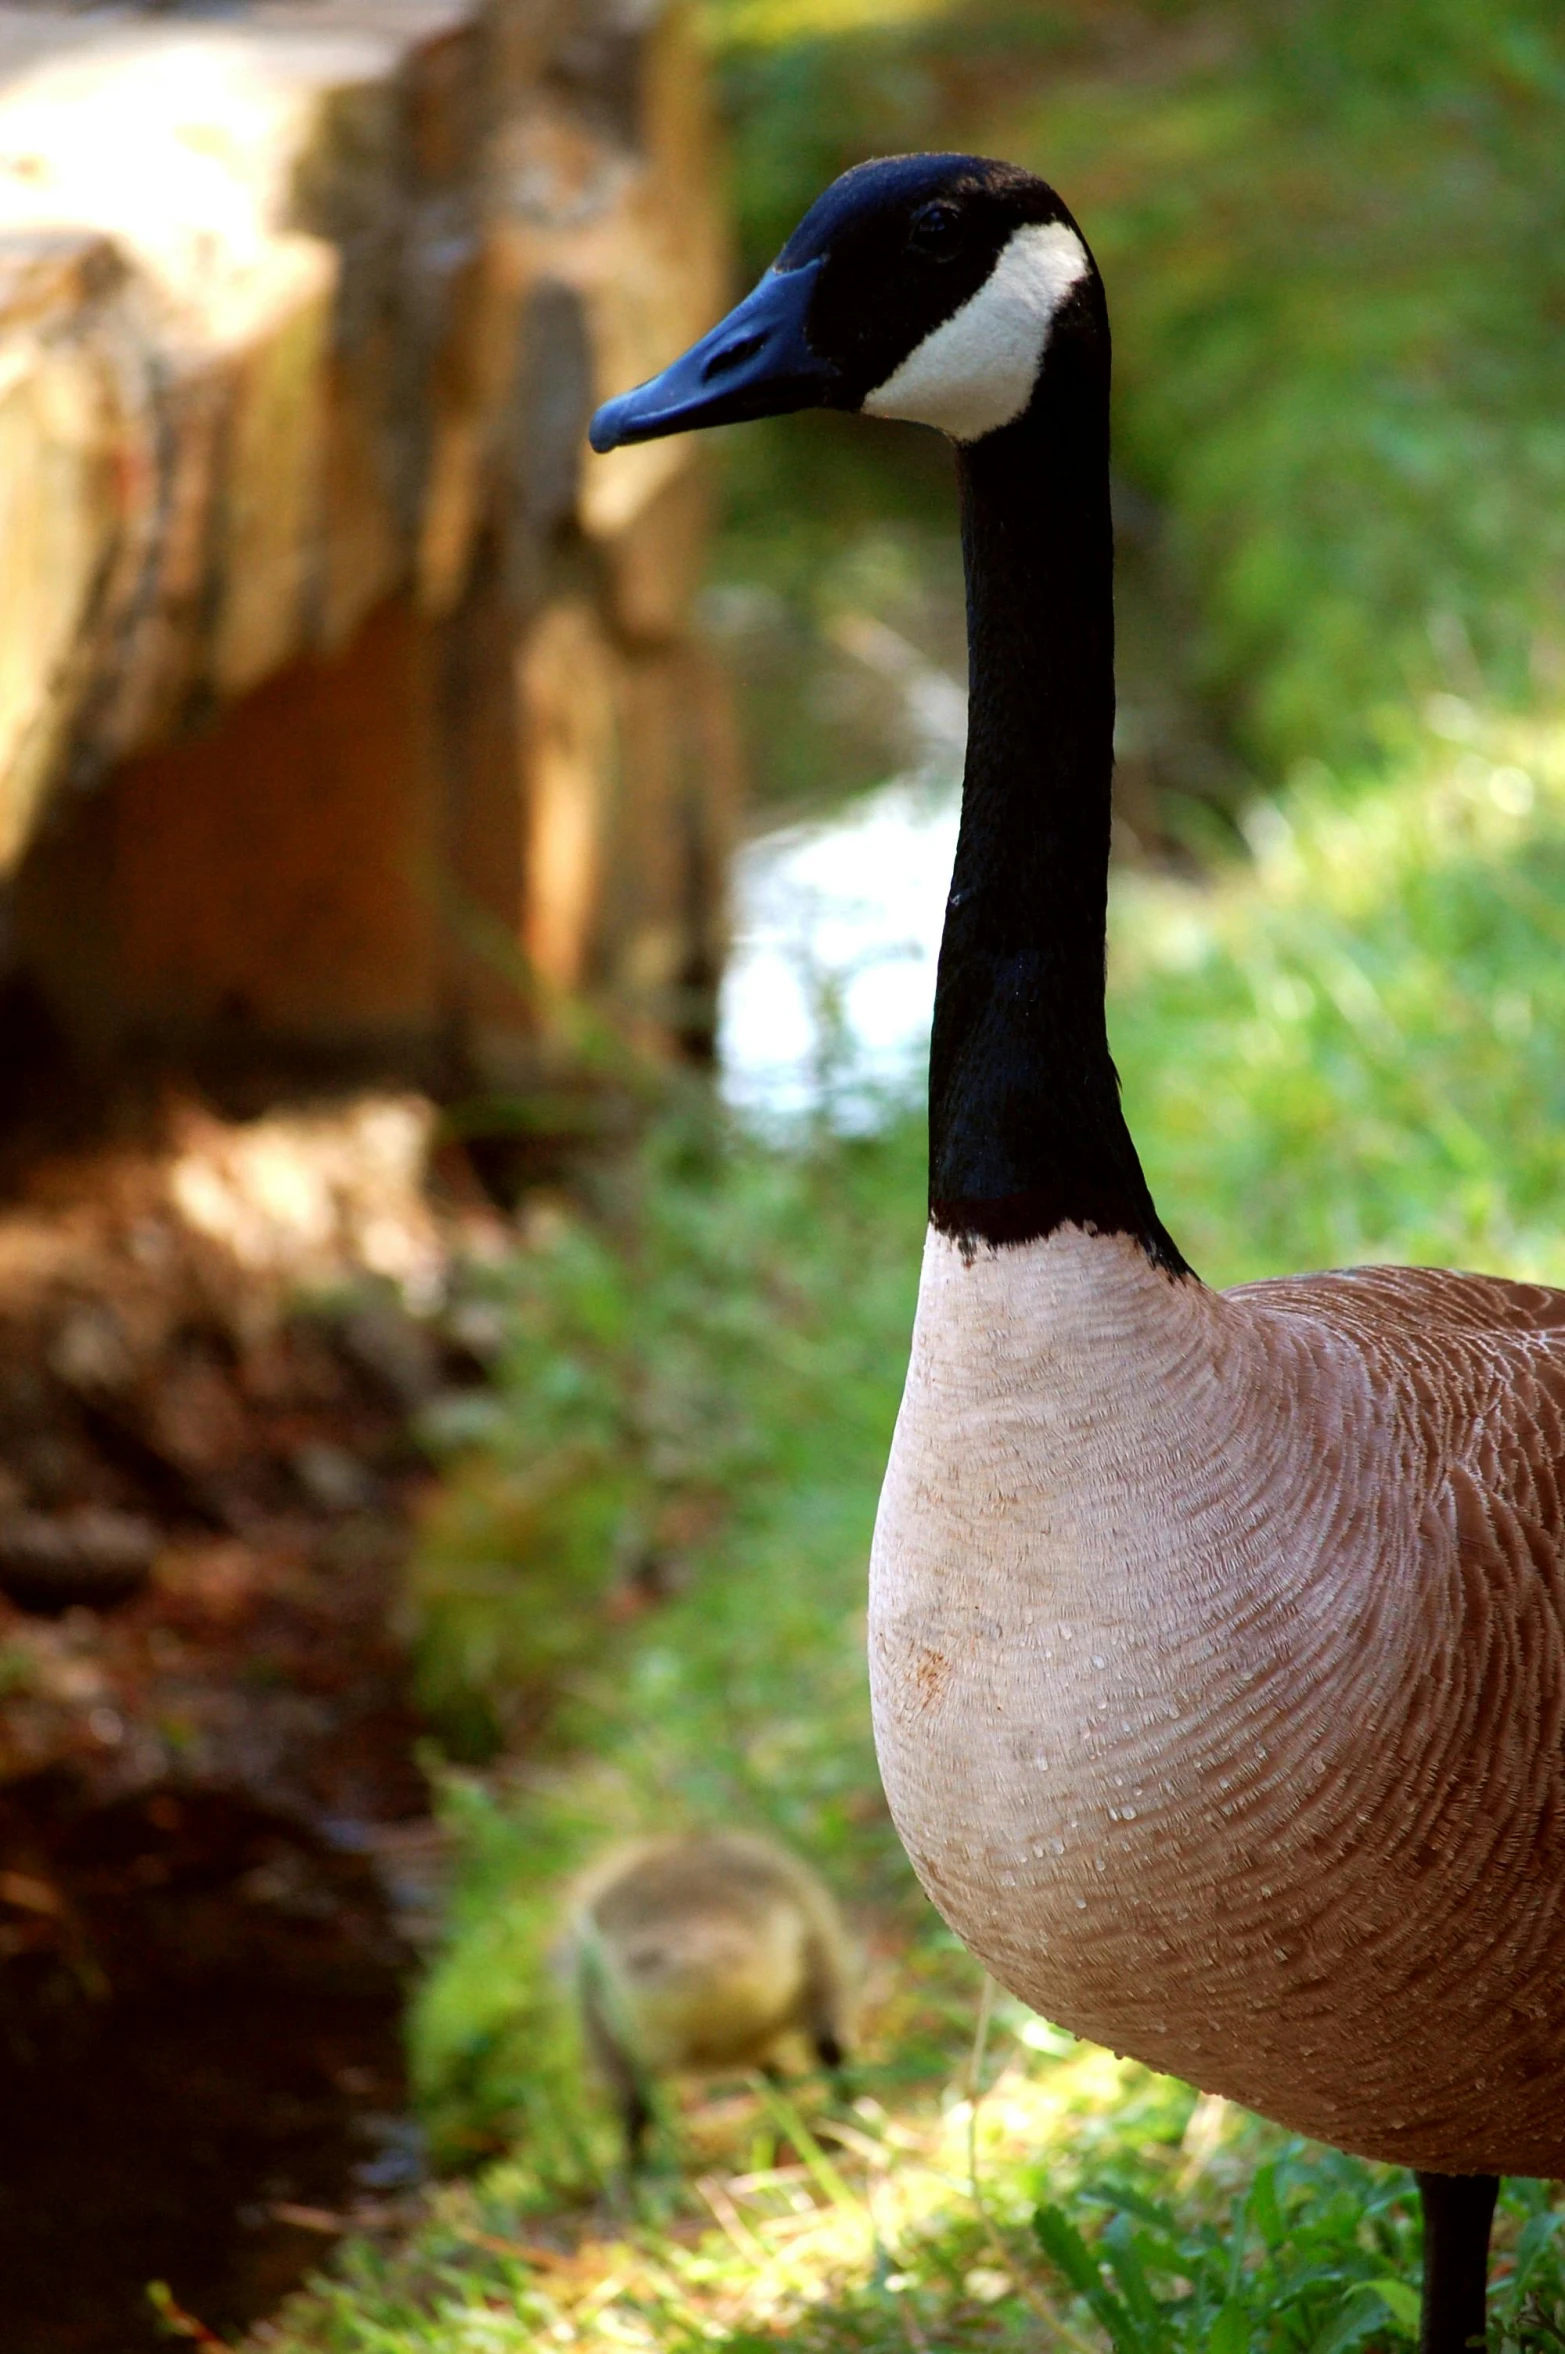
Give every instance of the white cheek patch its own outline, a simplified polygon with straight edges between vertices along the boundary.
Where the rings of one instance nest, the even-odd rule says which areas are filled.
[[[866,414],[934,425],[959,442],[970,442],[1013,421],[1030,401],[1058,307],[1089,269],[1088,255],[1079,237],[1064,223],[1025,226],[1012,234],[983,285],[955,314],[932,331],[861,405]]]

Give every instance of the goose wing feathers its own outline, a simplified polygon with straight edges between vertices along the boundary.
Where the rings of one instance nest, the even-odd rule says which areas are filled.
[[[1265,1280],[1232,1288],[1230,1298],[1307,1314],[1318,1314],[1367,1333],[1429,1328],[1472,1334],[1555,1334],[1565,1364],[1565,1292],[1540,1284],[1476,1273],[1401,1266],[1365,1266],[1342,1271]]]
[[[1398,1887],[1425,1961],[1402,1988],[1412,2039],[1368,2098],[1364,2054],[1354,2055],[1364,2114],[1344,2117],[1333,2138],[1447,2169],[1557,2173],[1564,2164],[1565,1981],[1565,1292],[1473,1274],[1397,1268],[1371,1268],[1241,1286],[1231,1300],[1348,1342],[1377,1394],[1395,1402],[1411,1496],[1423,1495],[1417,1574],[1397,1589],[1406,1677],[1377,1729],[1364,1725],[1364,1751],[1384,1768],[1377,1791],[1362,1800],[1378,1827],[1379,1872]],[[1355,1482],[1351,1460],[1339,1472],[1344,1491]],[[1387,2131],[1400,2106],[1406,2130]]]
[[[1239,1286],[1229,1297],[1261,1310],[1324,1325],[1353,1343],[1377,1388],[1404,1395],[1426,1456],[1427,1492],[1454,1530],[1464,1560],[1490,1560],[1496,1571],[1544,1580],[1551,1612],[1556,1681],[1565,1702],[1565,1291],[1483,1275],[1414,1268],[1374,1267]]]

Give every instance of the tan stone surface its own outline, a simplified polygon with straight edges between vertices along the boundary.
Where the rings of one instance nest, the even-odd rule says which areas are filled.
[[[692,604],[702,576],[711,517],[711,493],[705,467],[692,462],[670,478],[609,543],[610,584],[615,622],[631,641],[662,644],[685,638],[690,630]]]
[[[691,713],[666,683],[688,659],[691,608],[707,526],[705,487],[680,441],[584,464],[584,424],[595,400],[658,367],[719,314],[730,288],[703,79],[688,8],[591,0],[260,0],[221,24],[0,6],[0,873],[14,873],[22,954],[58,1022],[81,1051],[249,1059],[330,1048],[350,1061],[401,1037],[416,1060],[534,1034],[541,1018],[528,964],[552,991],[613,985],[645,1007],[709,965],[722,922],[709,854],[734,769],[727,740],[691,755]]]
[[[425,755],[426,699],[421,695],[416,620],[401,597],[379,608],[344,659],[328,667],[306,659],[288,667],[208,733],[141,756],[126,768],[115,797],[112,881],[127,987],[139,1009],[173,1030],[216,998],[220,1018],[274,1035],[308,1036],[315,1028],[391,1035],[427,1023],[434,1002],[437,911],[408,881],[430,868],[438,822],[431,765]],[[193,869],[208,883],[200,893],[185,887]]]
[[[0,249],[5,281],[0,296],[0,624],[0,864],[10,865],[29,833],[59,745],[68,696],[113,538],[113,497],[107,459],[109,389],[100,363],[69,331],[89,261],[100,250],[91,239],[41,234],[6,239]]]
[[[531,787],[526,902],[522,944],[546,989],[571,992],[590,978],[594,922],[601,896],[608,824],[618,779],[618,735],[613,658],[594,613],[584,601],[571,601],[548,610],[531,633],[520,662],[518,680]]]

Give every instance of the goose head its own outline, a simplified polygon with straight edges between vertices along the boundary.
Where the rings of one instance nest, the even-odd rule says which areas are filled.
[[[594,449],[819,406],[932,425],[963,445],[977,442],[1015,422],[1032,404],[1050,353],[1069,343],[1108,348],[1102,287],[1087,246],[1064,204],[1047,184],[1011,164],[943,153],[874,160],[848,170],[814,203],[758,285],[724,320],[658,376],[600,407],[589,431]]]

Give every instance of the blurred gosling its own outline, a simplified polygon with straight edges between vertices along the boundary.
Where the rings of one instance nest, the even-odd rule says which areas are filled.
[[[759,2069],[774,2075],[789,2047],[804,2041],[825,2069],[842,2071],[853,2024],[849,1943],[834,1901],[814,1873],[796,1857],[757,1837],[732,1832],[654,1839],[614,1853],[589,1874],[578,1890],[572,1938],[576,1986],[587,2045],[619,2108],[631,2167],[640,2163],[651,2118],[651,2080],[670,2072]]]

